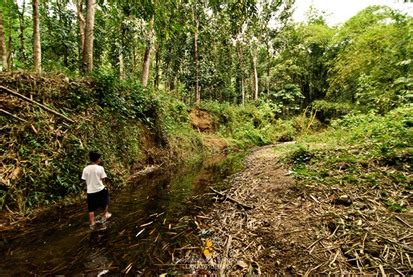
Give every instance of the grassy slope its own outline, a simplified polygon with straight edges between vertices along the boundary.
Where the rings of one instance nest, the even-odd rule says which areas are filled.
[[[403,212],[411,208],[413,181],[412,175],[413,153],[413,107],[407,107],[394,110],[383,117],[374,114],[354,115],[347,116],[340,120],[335,121],[331,127],[323,133],[319,134],[301,136],[297,141],[297,145],[290,145],[278,150],[286,154],[288,161],[292,163],[294,174],[301,184],[305,184],[350,185],[361,190],[371,190],[378,194],[382,204],[392,211]]]

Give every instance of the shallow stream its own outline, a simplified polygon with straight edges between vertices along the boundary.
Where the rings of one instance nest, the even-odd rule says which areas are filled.
[[[78,275],[95,276],[105,273],[109,276],[123,274],[154,275],[167,272],[174,247],[179,247],[194,228],[180,223],[180,218],[194,215],[201,211],[208,209],[212,196],[208,194],[210,185],[221,190],[225,185],[224,179],[239,169],[242,162],[242,154],[229,157],[217,156],[195,165],[183,166],[173,170],[155,172],[121,190],[111,193],[110,211],[113,215],[107,224],[107,230],[92,233],[89,229],[86,207],[86,203],[79,203],[75,205],[53,209],[37,217],[23,228],[0,233],[0,276],[20,275],[24,276],[36,274],[45,275]]]

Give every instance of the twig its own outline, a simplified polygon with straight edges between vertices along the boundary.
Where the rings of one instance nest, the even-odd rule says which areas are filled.
[[[316,244],[325,238],[323,237],[325,236],[322,237],[314,242],[309,246],[308,245],[307,250],[311,248]]]
[[[128,274],[132,267],[133,263],[130,263],[124,270],[123,272],[126,274]]]
[[[219,195],[224,198],[226,199],[224,200],[229,200],[229,201],[234,203],[246,209],[253,209],[254,207],[244,204],[235,199],[220,192],[211,187],[209,187],[213,192]]]
[[[27,122],[27,121],[15,115],[14,115],[7,111],[3,109],[0,109],[1,112],[14,118],[23,122]]]
[[[144,227],[142,230],[137,233],[135,237],[137,237],[146,230],[145,229]]]
[[[386,277],[386,275],[383,267],[382,264],[379,264],[379,268],[381,273],[383,277]]]
[[[0,89],[7,92],[8,93],[13,95],[30,103],[36,105],[49,112],[55,115],[59,116],[72,123],[74,123],[76,122],[66,116],[46,106],[23,95],[15,91],[10,89],[3,86],[0,86]]]
[[[224,250],[222,261],[219,267],[219,271],[218,276],[225,276],[225,271],[227,260],[227,258],[232,241],[232,237],[233,236],[229,235],[227,241],[225,251]]]
[[[321,263],[323,264],[320,264],[317,266],[313,268],[308,270],[304,275],[305,277],[310,275],[311,272],[317,269],[325,264],[326,263]]]
[[[152,224],[154,221],[150,221],[150,222],[143,224],[140,225],[140,227],[144,227]]]
[[[391,239],[390,239],[378,234],[373,234],[375,235],[385,240],[386,240],[391,243],[399,246],[410,252],[413,252],[413,248],[412,248],[408,246],[395,241]]]
[[[395,216],[395,218],[404,224],[408,227],[412,229],[413,229],[413,226],[412,226],[399,217],[397,216]]]
[[[314,196],[310,194],[310,196],[316,203],[320,203]]]
[[[337,258],[339,254],[339,249],[337,249],[337,251],[333,259],[329,264],[329,266],[333,265]]]

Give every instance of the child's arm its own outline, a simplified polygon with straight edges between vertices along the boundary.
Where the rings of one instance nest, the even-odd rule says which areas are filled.
[[[87,177],[86,176],[85,168],[82,173],[81,179],[86,181]]]
[[[102,183],[104,179],[108,177],[107,176],[103,167],[101,167],[100,178],[102,181]]]

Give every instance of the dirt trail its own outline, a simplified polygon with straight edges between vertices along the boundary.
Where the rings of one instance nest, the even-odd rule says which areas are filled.
[[[311,214],[312,202],[302,201],[302,197],[295,187],[293,178],[288,174],[288,170],[278,163],[276,154],[273,150],[274,146],[267,146],[255,150],[247,157],[245,170],[231,177],[231,188],[224,193],[244,204],[255,207],[247,211],[230,201],[218,202],[214,204],[214,208],[208,213],[197,218],[197,222],[201,229],[212,234],[205,237],[205,241],[211,241],[213,245],[210,249],[215,260],[208,269],[217,269],[223,260],[225,249],[228,245],[228,237],[231,236],[231,241],[226,258],[226,272],[236,275],[250,273],[281,273],[289,272],[293,274],[305,273],[306,269],[311,268],[317,265],[306,249],[317,237],[317,227]],[[197,268],[194,264],[193,268]]]
[[[379,229],[388,229],[398,233],[393,238],[409,252],[409,232],[403,224],[392,217],[384,211],[378,215],[383,221],[379,223],[367,220],[363,215],[366,204],[332,200],[331,196],[336,194],[340,188],[327,187],[316,184],[304,186],[299,186],[291,175],[286,165],[280,163],[273,145],[256,149],[247,157],[245,170],[230,177],[230,189],[222,193],[243,204],[255,207],[247,210],[232,201],[226,201],[221,198],[215,202],[208,212],[198,215],[194,220],[202,237],[202,251],[188,250],[175,260],[182,259],[182,264],[186,263],[187,274],[189,260],[191,273],[216,273],[237,276],[248,274],[277,274],[305,275],[319,273],[345,274],[350,273],[354,274],[394,272],[412,273],[412,268],[409,264],[411,253],[398,260],[397,252],[392,251],[396,244],[389,245],[390,253],[389,257],[382,257],[378,251],[385,244],[380,238],[370,235]]]

